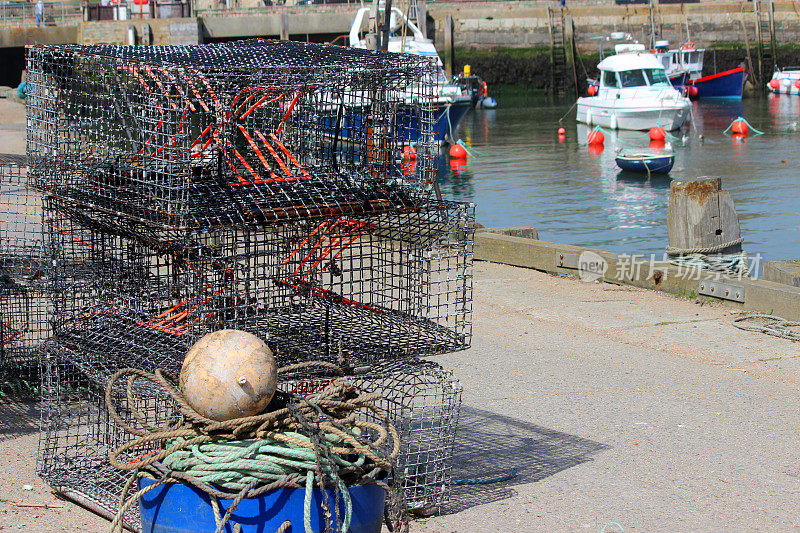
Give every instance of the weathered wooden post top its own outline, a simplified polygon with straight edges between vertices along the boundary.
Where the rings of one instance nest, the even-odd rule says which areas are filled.
[[[672,255],[697,253],[702,254],[732,254],[741,252],[742,241],[739,222],[732,197],[728,191],[721,189],[721,178],[703,177],[693,181],[672,181],[668,212],[668,253]]]

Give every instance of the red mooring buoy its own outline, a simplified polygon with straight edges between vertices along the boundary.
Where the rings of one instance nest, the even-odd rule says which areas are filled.
[[[403,156],[406,161],[416,160],[417,156],[416,149],[414,146],[405,146],[403,149]]]
[[[747,123],[743,120],[736,120],[732,123],[731,130],[733,134],[739,134],[745,136],[748,134],[749,129]]]
[[[771,89],[776,90],[780,87],[780,81],[777,79],[772,79],[768,84]]]
[[[796,80],[794,84],[794,86],[798,89],[800,89],[800,80]]]
[[[594,143],[588,145],[588,153],[591,158],[597,158],[603,153],[604,149],[604,144],[600,143]]]
[[[595,96],[597,93],[597,87],[593,85],[589,85],[587,89],[587,92],[589,96]]]
[[[450,167],[452,172],[457,175],[464,171],[466,167],[466,159],[457,159],[455,158],[450,160]]]
[[[666,137],[665,130],[659,126],[654,126],[649,131],[649,137],[651,141],[664,141]]]
[[[587,137],[587,140],[590,145],[597,144],[604,144],[604,134],[599,130],[594,130],[590,131]]]
[[[566,132],[565,128],[561,127],[557,130],[559,136],[565,136]]]
[[[466,159],[468,154],[465,148],[459,144],[455,144],[450,147],[449,152],[449,156],[454,159]]]
[[[690,85],[687,90],[687,93],[690,98],[694,98],[698,96],[699,90],[696,86],[692,85]]]

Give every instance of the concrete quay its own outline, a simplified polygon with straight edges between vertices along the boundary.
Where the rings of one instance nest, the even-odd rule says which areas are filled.
[[[582,282],[576,278],[486,262],[476,262],[473,348],[434,359],[454,372],[465,388],[453,473],[456,478],[482,477],[520,468],[516,479],[494,485],[454,487],[451,501],[441,515],[411,523],[411,532],[595,531],[595,523],[619,522],[626,531],[690,530],[694,531],[795,530],[800,526],[800,468],[797,464],[800,390],[800,360],[797,343],[733,328],[731,321],[739,313],[717,304],[705,304],[639,288]],[[38,413],[34,405],[0,407],[0,469],[6,473],[0,488],[0,508],[5,524],[24,525],[39,532],[104,531],[108,522],[68,502],[58,500],[35,475]]]
[[[315,35],[326,40],[347,33],[359,4],[263,6],[262,0],[241,0],[234,9],[219,9],[214,1],[193,2],[194,16],[189,18],[155,19],[133,17],[129,20],[81,22],[36,28],[29,20],[17,27],[9,25],[0,27],[0,47],[19,47],[31,44],[101,43],[122,44],[126,42],[127,27],[132,24],[141,38],[144,23],[149,24],[152,34],[152,44],[182,44],[204,42],[212,40],[259,37],[278,37],[284,28],[293,39],[305,40]],[[570,16],[575,26],[576,45],[589,52],[597,51],[596,37],[615,31],[629,32],[637,39],[647,43],[653,25],[661,37],[677,44],[686,39],[687,30],[700,46],[719,41],[754,44],[756,36],[756,16],[751,2],[706,1],[693,4],[654,4],[652,11],[647,4],[629,5],[600,4],[583,0],[571,0],[563,13],[556,8],[555,17]],[[444,43],[444,22],[447,15],[452,16],[454,23],[454,46],[478,48],[550,46],[548,7],[553,8],[556,3],[532,0],[499,2],[459,1],[427,2],[429,27],[437,43]],[[774,1],[776,44],[794,43],[800,40],[800,16],[793,2]]]

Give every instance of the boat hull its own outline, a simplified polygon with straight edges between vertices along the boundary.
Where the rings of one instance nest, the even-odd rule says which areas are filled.
[[[670,172],[674,164],[674,155],[642,155],[640,156],[620,156],[615,159],[618,167],[623,170],[631,172],[659,174],[665,174]]]
[[[367,111],[362,108],[351,108],[351,112],[345,113],[337,128],[337,110],[332,108],[330,113],[317,119],[315,126],[321,128],[326,137],[346,142],[352,138],[360,139],[368,128],[364,121],[369,115]],[[451,141],[451,132],[455,131],[459,123],[471,108],[469,100],[452,103],[437,103],[433,109],[434,124],[433,129],[434,140],[440,144]],[[419,118],[419,106],[410,105],[399,107],[392,123],[392,136],[408,143],[431,142],[421,138],[420,126],[426,122],[430,123],[430,118]]]
[[[469,100],[445,105],[441,104],[436,106],[435,115],[437,119],[434,133],[435,139],[438,143],[451,142],[455,131],[459,123],[471,108],[471,104]],[[412,129],[407,129],[409,135],[413,135]],[[417,139],[408,138],[409,141],[417,141]]]
[[[741,99],[744,85],[748,74],[744,67],[738,67],[738,68],[688,81],[687,83],[697,88],[697,98],[736,98]]]
[[[668,131],[679,129],[688,119],[691,107],[688,103],[684,105],[663,107],[659,109],[651,109],[632,107],[612,107],[596,105],[591,101],[593,97],[578,99],[577,121],[590,125],[596,125],[612,129],[641,130],[648,130],[658,124]],[[616,120],[616,125],[612,124],[612,118]]]

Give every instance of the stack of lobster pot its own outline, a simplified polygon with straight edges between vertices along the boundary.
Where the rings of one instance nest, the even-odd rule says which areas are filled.
[[[107,416],[102,394],[109,377],[120,368],[161,369],[177,374],[187,350],[202,334],[221,329],[243,329],[266,340],[281,365],[320,359],[338,364],[364,390],[380,392],[384,406],[401,430],[402,450],[396,470],[408,507],[419,514],[431,513],[445,502],[461,387],[448,371],[419,357],[465,349],[471,341],[473,205],[438,200],[436,194],[433,90],[437,78],[435,65],[418,56],[280,41],[255,41],[197,46],[35,46],[28,51],[28,187],[42,194],[46,247],[55,265],[52,286],[52,340],[45,359],[43,428],[38,471],[54,488],[103,514],[116,510],[125,475],[110,468],[107,454],[123,441],[123,430]],[[320,389],[330,377],[308,373],[279,384],[285,390],[301,394]],[[168,404],[153,396],[146,417],[154,423],[171,417]],[[138,527],[135,507],[125,516],[129,527]]]
[[[27,168],[24,155],[0,154],[0,401],[34,397],[38,393],[39,381],[38,362],[45,349],[44,345],[50,336],[48,308],[47,275],[50,271],[43,245],[42,212],[43,203],[41,195],[26,188]]]

